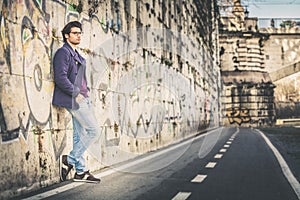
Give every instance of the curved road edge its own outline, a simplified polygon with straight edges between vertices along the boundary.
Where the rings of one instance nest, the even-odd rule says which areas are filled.
[[[273,144],[271,142],[267,136],[261,131],[257,129],[256,130],[259,134],[260,132],[260,134],[274,154],[280,165],[284,175],[297,195],[298,199],[300,199],[300,185],[298,181],[295,177],[293,173],[291,171],[288,165],[283,157]]]

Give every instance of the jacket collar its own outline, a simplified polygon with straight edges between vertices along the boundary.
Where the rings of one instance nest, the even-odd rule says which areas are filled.
[[[72,47],[71,47],[69,43],[65,42],[63,46],[68,49],[71,54],[72,57],[78,62],[82,65],[86,64],[85,63],[85,59],[80,55],[78,54],[80,53],[76,53]]]

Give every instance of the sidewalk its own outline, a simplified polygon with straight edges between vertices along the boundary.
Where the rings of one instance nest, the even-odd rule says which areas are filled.
[[[273,144],[278,150],[284,158],[289,166],[292,172],[298,181],[299,183],[300,181],[300,128],[290,127],[276,127],[272,128],[262,128],[259,130],[263,131]]]

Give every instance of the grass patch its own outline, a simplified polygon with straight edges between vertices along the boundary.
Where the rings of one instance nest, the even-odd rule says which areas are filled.
[[[300,165],[300,130],[299,128],[291,127],[271,127],[269,128],[261,128],[260,130],[262,131],[269,136],[272,141],[278,144],[281,148],[285,150],[286,153],[292,157],[297,160],[299,167]]]
[[[297,134],[300,138],[300,128],[290,127],[271,127],[267,128],[261,128],[260,131],[261,129],[264,133],[271,134],[276,134],[291,135],[295,135],[297,138]]]

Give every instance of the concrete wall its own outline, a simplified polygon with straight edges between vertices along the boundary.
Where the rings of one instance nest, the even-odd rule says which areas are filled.
[[[98,121],[101,127],[101,137],[92,152],[85,155],[91,170],[100,169],[105,166],[120,162],[191,136],[201,129],[218,126],[220,115],[220,72],[217,64],[216,22],[213,10],[216,3],[209,0],[199,2],[195,4],[184,1],[136,1],[132,0],[99,2],[94,0],[90,1],[27,0],[11,1],[4,0],[0,2],[1,13],[0,18],[0,120],[0,156],[1,162],[0,197],[4,198],[50,185],[59,181],[58,159],[60,155],[67,153],[72,149],[72,128],[71,117],[65,109],[51,106],[53,87],[52,58],[56,50],[62,45],[61,30],[67,21],[76,20],[82,21],[84,34],[80,48],[87,61],[89,85],[91,89],[91,96]]]

